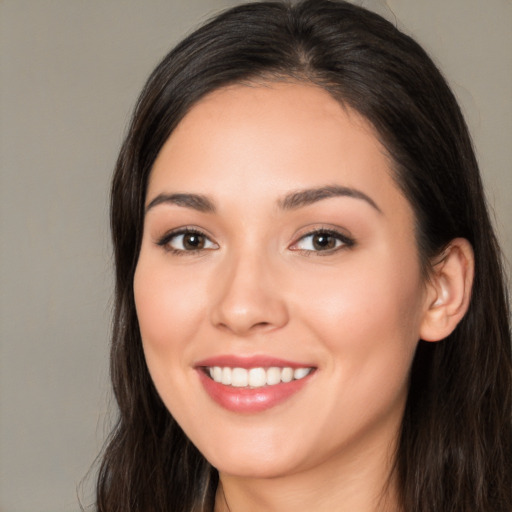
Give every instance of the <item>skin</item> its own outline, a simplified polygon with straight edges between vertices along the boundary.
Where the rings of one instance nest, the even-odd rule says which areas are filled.
[[[238,85],[216,91],[195,105],[165,143],[152,169],[147,192],[143,241],[134,281],[135,299],[147,365],[161,398],[194,444],[221,473],[216,511],[354,511],[397,510],[395,487],[391,467],[407,392],[408,374],[419,337],[434,324],[430,311],[439,305],[439,292],[423,281],[415,240],[413,211],[392,177],[391,162],[368,122],[315,86],[293,83],[277,83],[262,85]],[[316,370],[302,389],[282,403],[265,411],[242,414],[224,409],[211,399],[202,386],[195,364],[203,359],[226,354],[268,355],[313,366]],[[282,198],[297,191],[330,186],[348,187],[368,197],[332,196],[293,208],[282,208]],[[206,195],[216,211],[200,211],[189,204],[154,203],[158,196],[179,193]],[[159,244],[169,232],[185,226],[204,233],[202,250],[186,250],[178,236]],[[310,232],[320,229],[336,230],[343,235],[332,250],[315,250]],[[454,267],[470,253],[456,246]]]

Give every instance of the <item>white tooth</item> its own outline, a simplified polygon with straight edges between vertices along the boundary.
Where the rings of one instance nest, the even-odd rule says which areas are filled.
[[[280,383],[281,381],[281,369],[277,367],[270,367],[266,372],[266,381],[267,385],[275,385]]]
[[[233,368],[232,371],[232,380],[231,385],[235,387],[246,387],[248,384],[248,372],[246,369],[242,368]]]
[[[293,376],[294,374],[293,369],[289,367],[286,367],[282,369],[281,374],[281,381],[285,383],[290,382],[293,380]]]
[[[227,385],[231,385],[232,381],[232,372],[231,368],[225,366],[222,370],[222,376],[221,380],[222,384]]]
[[[266,371],[262,368],[251,368],[248,373],[248,382],[250,387],[263,387],[266,383]]]
[[[294,378],[298,380],[303,378],[309,374],[311,369],[309,368],[299,368],[294,370]]]
[[[215,368],[211,367],[209,369],[209,374],[212,379],[214,379],[214,369]]]
[[[213,368],[213,373],[212,370],[211,368],[210,371],[213,374],[212,377],[214,381],[220,383],[222,380],[222,368],[216,366],[214,367]]]

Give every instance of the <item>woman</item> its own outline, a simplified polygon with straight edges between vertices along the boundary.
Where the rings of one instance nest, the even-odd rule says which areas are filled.
[[[142,93],[118,161],[112,189],[112,228],[116,260],[116,296],[111,369],[120,416],[105,451],[98,482],[98,511],[356,510],[361,511],[512,511],[512,371],[508,305],[498,246],[490,223],[477,166],[467,129],[455,99],[438,71],[419,45],[378,16],[342,1],[307,0],[291,6],[284,3],[250,3],[226,11],[178,45],[154,71]]]

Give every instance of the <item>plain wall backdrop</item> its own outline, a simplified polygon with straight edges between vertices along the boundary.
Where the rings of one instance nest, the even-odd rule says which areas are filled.
[[[230,0],[0,0],[0,508],[1,512],[78,512],[76,486],[86,473],[103,443],[108,416],[109,383],[107,366],[112,285],[111,253],[108,229],[108,186],[114,164],[134,102],[147,76],[174,43],[219,10],[240,3]],[[507,260],[512,261],[512,0],[361,0],[357,2],[384,15],[423,44],[448,79],[460,101],[470,128]],[[85,506],[91,501],[91,490],[85,485]]]

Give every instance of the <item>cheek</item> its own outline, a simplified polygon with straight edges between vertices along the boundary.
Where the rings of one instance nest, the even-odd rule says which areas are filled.
[[[189,358],[190,340],[193,339],[200,324],[200,319],[203,315],[203,293],[194,285],[195,281],[181,272],[172,272],[158,259],[141,253],[134,279],[134,296],[144,352],[148,369],[157,388],[163,395],[164,402],[168,403],[169,383],[175,389],[183,375],[176,369],[185,367]]]
[[[177,418],[196,418],[196,413],[190,406],[187,399],[190,389],[190,372],[191,349],[194,345],[191,341],[196,337],[200,324],[200,320],[203,316],[204,293],[193,283],[197,281],[185,272],[174,272],[160,259],[142,252],[134,277],[134,297],[144,353],[148,370],[161,398],[170,412]]]
[[[347,259],[346,265],[330,270],[323,275],[306,276],[300,282],[301,290],[296,290],[293,295],[302,299],[294,304],[300,311],[299,315],[306,320],[308,329],[321,339],[331,352],[336,355],[334,364],[343,365],[348,375],[362,370],[367,375],[399,369],[402,374],[407,373],[419,336],[423,297],[423,289],[419,267],[413,257],[398,261],[391,256],[378,258],[370,257]]]
[[[329,355],[325,367],[330,389],[337,389],[336,393],[328,394],[323,398],[325,409],[335,415],[333,423],[347,432],[356,432],[364,425],[371,425],[393,417],[396,421],[401,416],[407,393],[410,368],[417,344],[421,311],[422,286],[419,274],[414,266],[398,265],[394,270],[392,265],[388,265],[385,272],[373,265],[364,265],[364,272],[351,266],[337,273],[333,272],[329,278],[311,281],[304,279],[302,293],[301,316],[307,320],[306,328],[315,338],[320,340]]]
[[[202,290],[195,286],[196,281],[183,273],[168,271],[154,259],[144,258],[142,254],[134,276],[134,293],[136,309],[143,341],[158,346],[167,347],[174,341],[192,336],[195,328],[198,324],[197,319],[200,315],[204,303]]]

